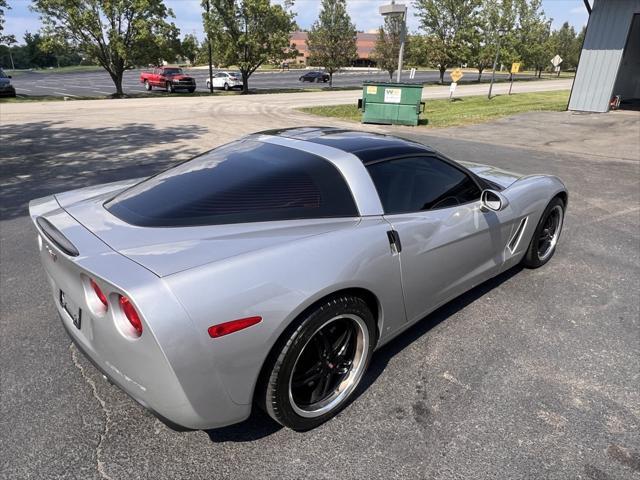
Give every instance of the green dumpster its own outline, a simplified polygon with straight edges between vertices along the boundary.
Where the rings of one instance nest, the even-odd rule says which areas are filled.
[[[424,107],[424,102],[421,102],[423,84],[419,83],[363,82],[363,95],[359,102],[359,107],[363,111],[362,123],[417,125],[419,116]]]

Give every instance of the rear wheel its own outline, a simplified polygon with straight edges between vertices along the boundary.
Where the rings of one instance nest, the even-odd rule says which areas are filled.
[[[189,94],[190,93],[194,93],[196,89],[195,87],[192,87],[188,89]]]
[[[144,87],[147,91],[151,91],[152,89],[152,87],[148,80],[145,80],[144,83]]]
[[[228,83],[225,83],[223,88],[224,88],[225,91],[228,91],[230,89]]]
[[[279,354],[265,372],[265,385],[262,392],[263,405],[268,414],[279,423],[295,430],[304,431],[316,427],[336,415],[344,406],[360,382],[372,355],[375,342],[375,319],[363,299],[351,296],[332,297],[305,315],[280,349]]]
[[[527,251],[522,261],[523,265],[529,268],[537,268],[547,263],[553,255],[560,237],[564,218],[564,202],[556,196],[549,204],[544,211],[533,235]]]

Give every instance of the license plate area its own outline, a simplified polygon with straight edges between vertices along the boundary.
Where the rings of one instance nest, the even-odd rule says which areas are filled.
[[[71,318],[74,325],[77,329],[81,329],[82,317],[82,312],[81,308],[68,298],[62,290],[59,291],[59,297],[60,305]]]

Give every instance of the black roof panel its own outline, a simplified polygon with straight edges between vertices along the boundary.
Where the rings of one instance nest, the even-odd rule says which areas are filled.
[[[270,130],[259,133],[269,135],[280,136],[324,145],[339,149],[357,156],[366,164],[394,156],[416,153],[434,152],[428,147],[412,141],[388,135],[329,127],[298,127],[285,129]]]

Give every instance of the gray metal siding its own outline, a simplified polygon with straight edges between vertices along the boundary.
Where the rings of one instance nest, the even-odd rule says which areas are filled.
[[[569,104],[569,110],[600,112],[608,112],[609,104],[634,13],[640,13],[640,0],[595,0],[588,24],[587,32]]]

